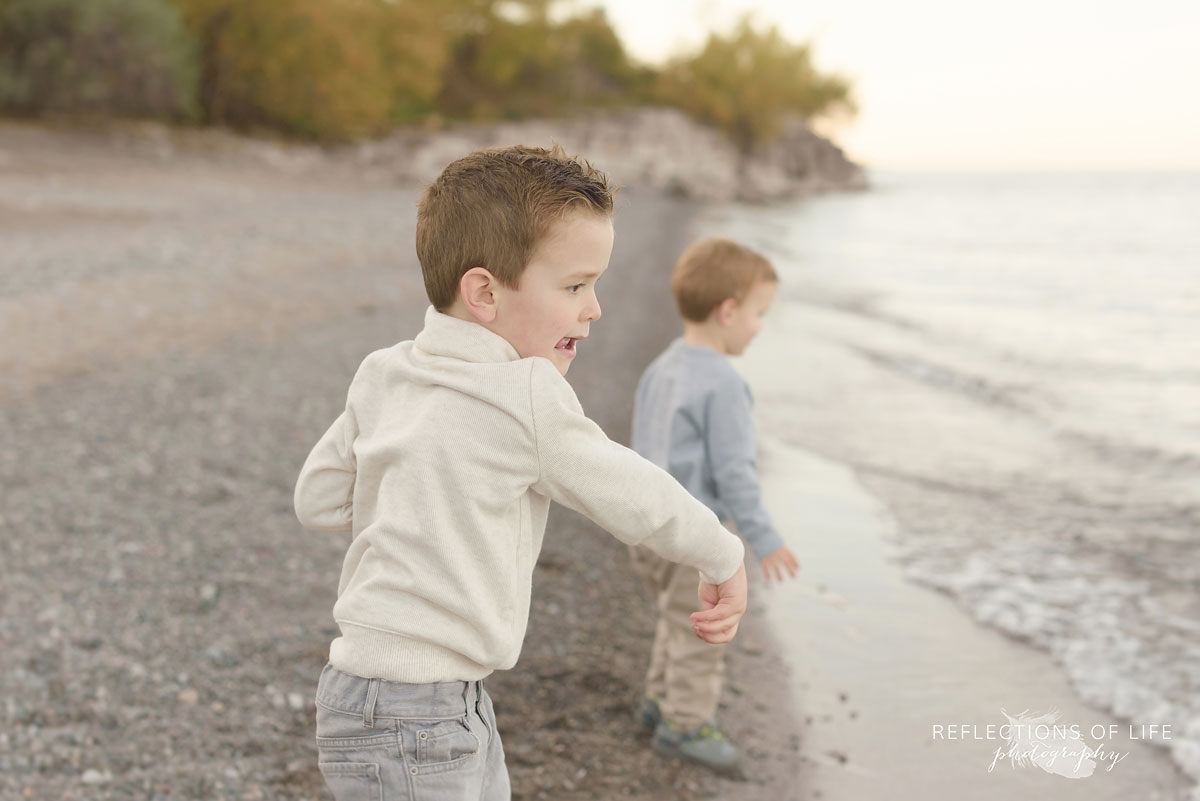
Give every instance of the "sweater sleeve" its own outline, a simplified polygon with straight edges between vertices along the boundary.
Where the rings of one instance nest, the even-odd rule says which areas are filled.
[[[667,560],[698,568],[703,581],[715,584],[728,580],[741,565],[745,551],[740,539],[724,528],[709,509],[690,495],[670,474],[623,446],[610,440],[595,422],[586,417],[572,389],[548,360],[534,358],[531,373],[531,398],[540,477],[532,489],[584,515],[627,544],[642,544]]]
[[[295,489],[294,504],[297,517],[303,526],[314,531],[344,533],[352,531],[352,510],[356,471],[356,460],[352,447],[358,430],[352,412],[348,407],[333,423],[312,449],[301,470]]]
[[[783,538],[775,529],[763,503],[762,494],[756,471],[756,447],[751,394],[741,380],[722,383],[710,398],[706,408],[707,449],[718,499],[731,516],[739,531],[759,559],[784,546]]]

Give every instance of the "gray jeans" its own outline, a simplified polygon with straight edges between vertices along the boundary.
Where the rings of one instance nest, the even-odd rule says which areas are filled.
[[[319,767],[337,801],[510,801],[511,791],[492,703],[481,682],[456,681],[428,684],[404,684],[355,676],[326,665],[319,680],[316,698],[316,739],[319,752]]]

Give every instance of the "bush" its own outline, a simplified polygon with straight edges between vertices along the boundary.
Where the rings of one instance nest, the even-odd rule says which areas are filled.
[[[344,140],[380,132],[395,122],[409,121],[424,114],[438,88],[438,78],[446,52],[446,38],[434,0],[391,3],[380,0],[177,0],[201,43],[202,60],[201,105],[205,121],[242,128],[265,127],[315,139]]]
[[[633,65],[602,9],[595,9],[563,19],[552,18],[544,0],[510,0],[506,4],[482,3],[472,24],[454,41],[452,54],[441,81],[438,110],[452,117],[475,119],[542,117],[570,114],[583,109],[628,104],[635,96],[640,84],[650,84],[646,74]],[[500,14],[498,8],[524,10],[515,20]]]
[[[793,114],[809,119],[839,110],[853,113],[855,106],[850,83],[842,77],[819,73],[812,62],[810,47],[789,43],[773,25],[764,31],[756,29],[749,16],[745,16],[728,35],[713,33],[698,54],[673,60],[661,73],[656,93],[658,102],[681,109],[692,117],[726,131],[744,154],[776,139],[781,134],[784,118]]]
[[[22,113],[65,112],[98,112],[132,116],[189,117],[194,110],[197,72],[194,49],[177,9],[164,0],[0,0],[0,108]]]

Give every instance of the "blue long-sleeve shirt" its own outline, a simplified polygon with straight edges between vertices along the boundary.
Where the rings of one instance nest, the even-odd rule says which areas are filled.
[[[725,356],[710,348],[692,345],[678,338],[648,366],[639,383],[635,402],[632,446],[639,454],[663,468],[724,521],[731,520],[759,559],[773,552],[784,544],[764,506],[756,471],[755,429],[752,415],[753,399],[749,386]]]

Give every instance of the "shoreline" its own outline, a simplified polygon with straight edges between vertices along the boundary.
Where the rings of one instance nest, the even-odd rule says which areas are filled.
[[[939,795],[998,801],[1015,797],[1063,801],[1118,797],[1181,801],[1188,784],[1158,740],[1152,742],[1115,717],[1082,701],[1051,655],[976,621],[951,598],[912,581],[895,558],[900,530],[887,505],[864,486],[852,468],[771,438],[764,451],[764,492],[781,518],[802,531],[809,574],[798,581],[815,583],[819,591],[791,584],[776,588],[771,619],[777,631],[791,631],[784,648],[797,668],[791,684],[806,718],[803,785],[828,801],[915,801]],[[1082,754],[1083,746],[1096,752],[1089,768],[1077,757],[1062,760],[1054,774],[1009,756],[1034,747],[1018,728],[1012,744],[1004,733],[1008,715],[1036,719],[1052,710],[1065,734],[1056,741],[1050,727],[1042,749]]]

